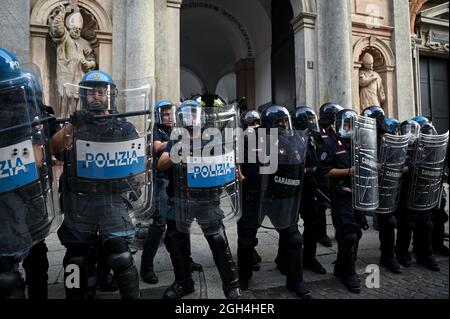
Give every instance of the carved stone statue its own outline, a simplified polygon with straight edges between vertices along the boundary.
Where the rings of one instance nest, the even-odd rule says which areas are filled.
[[[58,7],[55,18],[51,21],[50,30],[50,36],[57,45],[57,73],[58,91],[61,97],[63,96],[63,84],[70,83],[78,84],[81,80],[84,74],[96,68],[95,55],[94,51],[88,41],[81,36],[81,32],[83,28],[83,18],[77,6],[73,13],[69,15],[65,22],[66,8],[62,5]]]
[[[360,71],[359,77],[360,95],[360,102],[361,110],[369,106],[382,106],[382,104],[386,99],[383,85],[382,80],[379,74],[373,70],[374,60],[372,54],[366,53],[363,58],[363,66]]]

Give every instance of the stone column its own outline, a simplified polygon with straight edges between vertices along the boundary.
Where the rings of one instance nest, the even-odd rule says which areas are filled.
[[[295,56],[296,78],[296,95],[297,105],[305,105],[314,108],[318,108],[316,86],[317,59],[316,58],[316,46],[311,44],[316,43],[315,22],[316,14],[305,12],[303,12],[291,21],[295,34]]]
[[[248,59],[243,59],[236,63],[235,67],[236,75],[236,94],[238,98],[242,97],[246,97],[247,103],[249,108],[253,108],[257,107],[255,99],[255,60],[250,58]]]
[[[126,26],[127,14],[126,10],[127,0],[114,0],[113,3],[113,30],[112,53],[113,60],[112,63],[112,67],[113,77],[116,82],[117,86],[122,88],[125,86],[126,72]]]
[[[20,63],[30,63],[30,0],[1,0],[0,19],[0,47],[4,48],[16,56]]]
[[[394,48],[396,64],[395,73],[396,71],[397,88],[396,101],[399,119],[404,120],[408,119],[415,115],[416,110],[415,107],[413,77],[413,68],[410,31],[409,8],[409,4],[408,0],[396,0],[392,2],[394,22],[394,33],[393,37],[394,41]]]
[[[334,102],[346,107],[352,107],[352,43],[351,0],[329,0],[325,1],[318,1],[318,19],[320,19],[321,29],[318,35],[319,49],[322,52],[319,67],[319,81],[321,86],[320,103],[328,101]]]
[[[167,89],[167,96],[171,101],[175,103],[179,102],[181,94],[180,75],[181,62],[180,61],[180,14],[181,0],[167,0],[166,25],[166,36],[168,45],[168,49],[166,53],[168,66],[167,71],[168,88]]]

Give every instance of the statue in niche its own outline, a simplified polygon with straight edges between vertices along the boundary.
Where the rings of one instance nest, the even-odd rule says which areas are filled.
[[[360,104],[361,110],[369,106],[382,106],[386,98],[384,89],[381,77],[377,72],[373,70],[374,60],[373,56],[367,52],[363,58],[363,66],[360,71],[359,77],[360,95]]]
[[[76,1],[71,1],[71,5],[66,8],[74,11],[65,19],[67,11],[64,5],[60,5],[55,11],[50,20],[50,35],[52,39],[57,45],[57,73],[58,93],[62,99],[64,92],[63,84],[67,83],[78,84],[81,80],[85,73],[95,69],[96,65],[95,53],[89,42],[81,36],[83,25],[83,17],[79,11]]]

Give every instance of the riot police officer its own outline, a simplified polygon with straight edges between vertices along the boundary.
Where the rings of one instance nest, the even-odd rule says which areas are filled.
[[[261,113],[261,126],[267,130],[267,136],[275,128],[278,132],[278,140],[270,141],[272,136],[265,142],[278,144],[277,161],[278,165],[275,174],[261,174],[261,199],[259,207],[260,214],[259,221],[262,227],[275,228],[279,235],[278,255],[275,261],[277,266],[286,277],[286,288],[296,293],[300,298],[307,299],[313,298],[311,292],[304,282],[303,277],[303,238],[298,228],[299,212],[301,200],[305,167],[305,158],[308,141],[306,134],[299,135],[306,132],[294,132],[290,115],[287,109],[283,106],[273,105]]]
[[[331,247],[332,245],[331,239],[328,237],[327,232],[326,211],[328,208],[332,209],[330,201],[329,180],[326,176],[319,178],[319,189],[318,212],[320,220],[319,221],[319,237],[318,242],[327,247]],[[335,122],[337,113],[343,109],[340,105],[328,102],[322,105],[319,110],[319,125],[321,136],[321,140],[318,140],[321,146],[329,139],[335,137],[336,133],[334,129]]]
[[[146,183],[141,181],[145,175],[145,141],[146,131],[139,133],[136,127],[125,119],[114,116],[118,113],[118,90],[110,75],[102,71],[91,71],[85,75],[78,86],[72,86],[80,102],[80,108],[71,116],[71,123],[67,123],[52,139],[53,152],[56,157],[64,160],[64,170],[61,178],[62,198],[65,218],[63,224],[58,231],[58,236],[61,242],[67,249],[63,262],[65,269],[65,280],[70,274],[68,265],[77,265],[81,279],[79,287],[66,287],[66,299],[83,299],[87,297],[88,277],[88,257],[89,249],[96,246],[100,234],[107,258],[107,263],[113,270],[122,299],[136,299],[140,297],[139,286],[139,276],[129,246],[134,237],[135,229],[130,216],[131,207],[129,198],[136,199],[142,191],[138,191],[138,186]],[[123,160],[119,162],[113,159],[120,150]],[[109,159],[107,169],[105,167],[105,158]],[[139,107],[135,99],[134,106]],[[66,87],[67,92],[72,87]],[[142,121],[147,121],[144,115]],[[103,116],[98,119],[94,116]]]
[[[28,288],[28,295],[30,299],[47,299],[47,272],[48,268],[47,251],[44,239],[49,233],[59,211],[58,207],[52,203],[53,195],[52,163],[48,149],[48,124],[45,119],[46,115],[41,111],[40,98],[40,79],[38,74],[32,70],[26,70],[10,52],[0,48],[0,115],[2,119],[0,126],[0,164],[2,171],[0,178],[0,298],[25,298],[25,284],[21,275],[18,270],[19,264],[23,259],[27,260],[24,266],[26,272]],[[31,268],[30,261],[34,262]]]
[[[407,139],[386,135],[389,131],[395,133],[396,129],[396,120],[392,119],[386,122],[384,110],[378,106],[370,106],[363,110],[362,115],[368,117],[375,119],[377,123],[377,138],[379,178],[380,182],[380,206],[375,215],[378,223],[381,256],[380,257],[380,264],[396,274],[402,274],[400,265],[395,257],[394,247],[395,245],[395,236],[396,220],[394,214],[398,204],[399,194],[401,183],[402,168],[406,160],[406,153],[408,145]],[[394,139],[395,143],[390,142]]]
[[[256,155],[257,150],[256,140],[257,142],[257,130],[260,125],[260,114],[255,110],[247,110],[241,116],[241,122],[242,126],[245,130],[244,143],[244,161],[240,165],[240,170],[242,185],[242,215],[238,222],[238,238],[237,259],[240,288],[244,291],[248,290],[249,281],[253,275],[253,271],[259,270],[258,255],[255,249],[257,242],[257,233],[259,226],[258,221],[259,205],[260,183],[259,164],[249,162],[249,151]],[[249,147],[249,141],[251,138],[255,144],[253,149]]]
[[[192,222],[196,217],[212,252],[213,258],[222,280],[224,294],[226,298],[231,299],[240,298],[241,292],[236,269],[229,246],[223,223],[223,214],[215,188],[194,187],[189,185],[194,179],[192,173],[187,167],[187,163],[197,162],[183,157],[182,162],[174,163],[172,156],[172,148],[179,141],[171,140],[158,161],[157,170],[167,172],[169,179],[169,185],[167,191],[169,198],[169,210],[167,214],[167,230],[164,241],[171,258],[175,276],[175,282],[164,292],[164,299],[178,299],[193,292],[195,283],[192,278],[192,260],[190,256],[190,239],[189,235]],[[188,149],[189,157],[196,153],[192,148],[195,143],[194,139],[201,138],[202,132],[206,124],[206,118],[205,111],[197,101],[189,100],[183,102],[176,112],[176,120],[179,127],[188,131],[190,139]],[[207,182],[217,183],[221,181],[213,178]],[[228,175],[236,176],[231,170]],[[233,113],[233,109],[230,115],[234,118]],[[204,213],[204,219],[200,219]]]
[[[143,281],[150,284],[154,284],[158,283],[158,278],[155,273],[153,267],[153,261],[159,247],[166,225],[165,217],[168,209],[167,202],[168,199],[166,191],[168,184],[168,178],[165,172],[156,171],[155,176],[155,184],[154,195],[155,210],[152,216],[153,220],[152,224],[148,228],[147,235],[144,244],[141,260],[140,274]],[[170,135],[173,125],[173,102],[164,99],[157,102],[155,106],[155,115],[156,125],[153,136],[153,146],[156,157],[155,164],[165,149],[167,144],[170,139]]]
[[[398,119],[394,118],[385,118],[385,128],[389,134],[394,135],[399,135],[400,133],[400,122]]]
[[[317,154],[319,146],[324,143],[321,136],[316,113],[310,107],[302,106],[294,110],[292,119],[293,125],[296,130],[308,130],[308,145],[306,157],[306,169],[302,196],[304,200],[301,201],[300,212],[301,216],[304,221],[304,230],[303,234],[304,240],[304,246],[303,250],[304,256],[304,268],[308,269],[320,274],[325,274],[326,270],[316,258],[317,244],[319,237],[320,220],[319,217],[319,202],[322,195],[318,189],[319,184],[326,184],[328,181],[322,181],[323,177],[320,177],[316,174],[319,161]]]
[[[327,140],[319,152],[320,163],[318,169],[318,174],[329,177],[330,178],[332,206],[332,216],[333,222],[336,232],[336,237],[338,245],[338,253],[336,262],[334,268],[334,275],[340,278],[349,291],[356,293],[360,293],[360,279],[355,270],[355,265],[358,242],[362,236],[362,232],[361,228],[364,223],[364,217],[362,212],[353,209],[352,200],[352,186],[351,177],[355,169],[351,164],[351,141],[353,133],[352,118],[357,115],[352,109],[345,109],[336,114],[336,125],[337,135]]]
[[[433,252],[441,254],[445,256],[449,256],[449,248],[444,245],[445,224],[448,220],[448,216],[445,209],[447,198],[444,186],[444,183],[448,177],[448,171],[444,172],[441,194],[442,193],[440,202],[432,211],[433,226],[432,241]],[[421,126],[421,131],[425,134],[434,135],[438,134],[435,128],[428,118],[419,114],[411,119],[415,121]]]
[[[404,183],[401,195],[400,208],[398,211],[398,227],[396,247],[396,252],[399,263],[406,267],[410,266],[412,261],[409,251],[409,247],[411,239],[411,233],[414,232],[414,248],[418,263],[433,271],[440,271],[439,265],[432,254],[432,233],[433,227],[432,210],[438,203],[441,184],[439,182],[443,174],[443,166],[444,158],[432,158],[437,155],[443,157],[446,155],[443,150],[447,147],[448,139],[448,134],[439,136],[432,143],[428,142],[431,135],[420,133],[421,127],[417,122],[412,120],[401,123],[401,130],[402,134],[407,134],[411,136],[408,152],[407,167],[405,168]],[[432,168],[435,173],[432,176],[429,172],[429,164],[436,165]],[[422,127],[427,127],[428,123],[422,122]]]

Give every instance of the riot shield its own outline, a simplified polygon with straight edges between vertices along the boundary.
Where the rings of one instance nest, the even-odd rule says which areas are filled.
[[[223,107],[198,107],[186,108],[181,112],[177,110],[175,118],[175,127],[172,133],[172,138],[176,138],[171,153],[171,158],[174,165],[174,201],[177,227],[180,231],[188,233],[196,229],[198,225],[206,236],[217,233],[222,225],[235,223],[241,216],[240,190],[241,186],[236,173],[236,132],[238,125],[238,113],[235,105],[228,105]],[[180,147],[181,156],[175,157],[173,150]],[[184,136],[181,141],[176,137]],[[197,225],[193,224],[194,220]]]
[[[284,229],[297,224],[303,185],[304,181],[305,161],[308,142],[308,130],[303,131],[294,131],[293,134],[284,134],[278,136],[278,165],[275,173],[262,175],[259,214],[259,223],[262,227],[272,229]]]
[[[71,132],[64,139],[64,171],[61,181],[64,190],[61,194],[65,217],[65,223],[70,227],[82,232],[98,233],[97,231],[112,233],[132,230],[137,223],[147,223],[151,216],[152,188],[152,168],[153,92],[151,84],[145,85],[135,88],[118,89],[108,86],[82,86],[65,84],[65,114],[70,115],[67,132]]]
[[[402,177],[403,173],[402,170],[405,164],[409,139],[409,135],[402,135],[400,136],[388,134],[383,134],[378,156],[379,167],[379,205],[377,211],[379,213],[390,213],[395,212],[399,204],[399,200]]]
[[[362,211],[372,211],[378,208],[379,202],[377,159],[377,140],[376,121],[370,118],[357,115],[352,118],[353,133],[351,147],[352,145],[352,165],[355,169],[352,178],[352,194],[353,208]]]
[[[22,257],[35,244],[45,239],[53,228],[58,227],[61,221],[58,203],[52,200],[56,197],[52,174],[52,165],[51,154],[47,151],[50,137],[47,133],[48,126],[37,102],[36,89],[37,78],[22,66],[23,74],[7,83],[0,83],[0,147],[0,255]]]
[[[410,176],[408,197],[407,204],[407,208],[411,210],[418,211],[429,210],[435,207],[439,202],[446,157],[449,137],[448,133],[441,135],[430,135],[420,134],[413,157],[412,165],[413,169]]]

